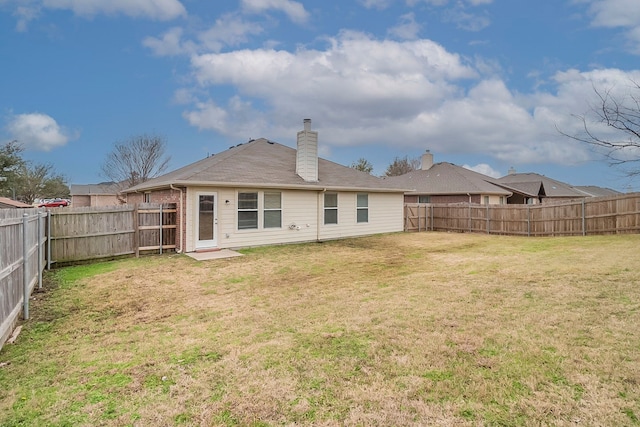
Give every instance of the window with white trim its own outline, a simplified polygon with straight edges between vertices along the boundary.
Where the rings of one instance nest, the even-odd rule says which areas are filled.
[[[263,198],[264,201],[263,206],[263,228],[281,228],[282,224],[282,217],[281,194],[280,192],[266,192],[265,190]]]
[[[324,224],[338,224],[338,193],[324,193]]]
[[[358,193],[357,196],[357,223],[368,223],[368,194],[364,193]]]
[[[418,203],[431,203],[430,199],[430,195],[419,195],[418,198]]]
[[[238,230],[249,229],[258,229],[258,192],[242,192],[238,194]]]

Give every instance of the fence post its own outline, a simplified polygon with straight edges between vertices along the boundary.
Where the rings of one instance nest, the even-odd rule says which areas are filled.
[[[432,205],[430,206],[431,218],[431,231],[434,231],[434,206]]]
[[[582,235],[585,236],[586,236],[586,229],[585,204],[585,200],[583,197],[582,202]]]
[[[139,258],[139,249],[140,245],[139,232],[140,234],[139,225],[139,214],[138,210],[139,204],[134,204],[133,214],[134,242],[135,256]]]
[[[487,234],[490,234],[490,227],[489,210],[489,204],[487,204],[486,207],[486,216],[487,230]]]
[[[47,209],[47,270],[51,270],[51,256],[52,258],[51,249],[51,211]]]
[[[159,220],[160,227],[159,236],[160,241],[159,244],[159,253],[162,254],[163,252],[163,205],[161,202],[159,212],[160,217]]]
[[[41,213],[38,209],[37,216],[37,256],[38,262],[37,264],[38,288],[42,290],[42,242],[41,219]]]
[[[28,214],[24,212],[22,221],[23,227],[22,226],[23,232],[22,240],[23,246],[23,258],[22,262],[23,278],[23,316],[24,320],[29,320],[29,282],[28,259],[28,234],[27,230],[28,224]]]
[[[530,216],[531,206],[529,205],[527,205],[527,237],[530,237],[531,234],[530,229]]]

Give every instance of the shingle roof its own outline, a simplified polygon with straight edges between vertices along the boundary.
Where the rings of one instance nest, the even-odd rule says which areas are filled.
[[[382,179],[360,171],[324,159],[318,158],[318,182],[307,182],[296,174],[296,149],[261,138],[234,147],[135,186],[124,192],[129,192],[163,188],[173,185],[186,186],[190,185],[241,186],[260,188],[279,188],[364,190],[386,192],[402,192],[406,190]]]
[[[76,184],[72,184],[70,187],[70,195],[113,195],[118,194],[119,190],[118,184],[114,183],[101,183],[99,184],[88,184],[84,185]]]
[[[3,197],[0,197],[0,208],[32,208],[33,206],[22,202]]]
[[[615,190],[609,188],[605,188],[596,186],[575,186],[574,188],[579,191],[584,193],[589,196],[594,197],[598,197],[613,196],[621,194],[621,193]]]
[[[400,176],[388,177],[384,180],[394,183],[396,185],[415,189],[410,193],[432,195],[477,194],[488,194],[510,196],[512,192],[491,182],[493,178],[447,162],[443,162],[435,164],[426,170],[416,170]]]
[[[585,194],[580,192],[570,185],[547,177],[536,173],[516,173],[514,174],[510,174],[498,179],[497,181],[512,186],[523,186],[527,183],[542,183],[546,197],[585,197]]]

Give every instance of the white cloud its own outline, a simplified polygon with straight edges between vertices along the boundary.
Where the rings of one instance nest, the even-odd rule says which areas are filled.
[[[494,178],[501,178],[504,174],[494,169],[489,165],[485,163],[481,163],[474,166],[471,166],[466,164],[462,165],[462,167]]]
[[[636,0],[584,0],[582,1],[589,4],[589,12],[593,18],[591,24],[596,27],[619,28],[625,29],[627,37],[630,43],[629,50],[636,54],[640,54],[640,3]]]
[[[180,1],[176,0],[107,0],[42,0],[44,7],[55,9],[66,9],[71,10],[76,14],[82,16],[94,16],[100,14],[122,14],[132,17],[142,17],[157,20],[171,20],[187,14],[186,10]]]
[[[45,151],[49,151],[54,148],[65,145],[72,137],[69,133],[59,126],[57,122],[51,117],[45,114],[37,113],[24,114],[14,115],[9,118],[6,128],[12,139],[17,140],[27,148]]]
[[[305,9],[302,3],[291,0],[242,0],[242,7],[245,12],[256,13],[261,13],[270,10],[277,10],[286,14],[292,22],[299,23],[299,24],[304,23],[308,20],[309,14]]]
[[[567,69],[545,85],[552,91],[528,93],[513,93],[492,67],[481,61],[470,63],[431,40],[396,41],[376,39],[362,33],[344,32],[329,40],[325,49],[299,49],[293,52],[270,49],[248,49],[191,56],[191,66],[200,91],[209,91],[208,95],[189,93],[199,98],[184,114],[189,123],[202,129],[210,129],[236,139],[262,136],[288,142],[298,129],[298,119],[310,117],[321,132],[322,143],[331,146],[352,146],[372,144],[389,145],[399,150],[428,148],[439,153],[479,153],[513,164],[540,162],[574,164],[587,161],[592,154],[587,148],[559,134],[556,126],[570,135],[580,131],[580,122],[572,114],[585,114],[596,101],[592,85],[619,91],[628,90],[630,80],[640,81],[640,74],[615,70],[598,70],[587,72]],[[226,100],[220,96],[230,90],[234,95]],[[289,123],[275,128],[273,123]]]
[[[0,5],[5,4],[14,7],[13,14],[17,19],[16,26],[16,31],[26,31],[29,23],[39,17],[45,9],[71,10],[76,15],[90,18],[96,15],[103,14],[112,15],[121,14],[136,18],[145,18],[163,21],[170,20],[187,15],[187,11],[179,0],[51,0],[1,0]]]
[[[191,44],[183,44],[182,37],[184,30],[179,27],[175,27],[166,31],[160,38],[152,37],[147,37],[143,40],[142,44],[153,51],[154,54],[160,56],[169,56],[178,55],[190,52],[190,48]]]
[[[418,35],[421,28],[420,24],[416,22],[414,13],[413,12],[400,16],[400,23],[396,26],[389,29],[388,33],[400,39],[410,40],[418,38]]]

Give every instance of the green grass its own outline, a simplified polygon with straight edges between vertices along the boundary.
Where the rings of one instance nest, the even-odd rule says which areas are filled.
[[[44,292],[35,294],[31,315],[15,345],[5,345],[0,355],[0,390],[0,426],[137,426],[422,425],[639,425],[640,403],[640,256],[640,235],[535,239],[443,233],[389,235],[312,244],[245,249],[244,257],[202,263],[176,254],[61,268],[47,275]]]

